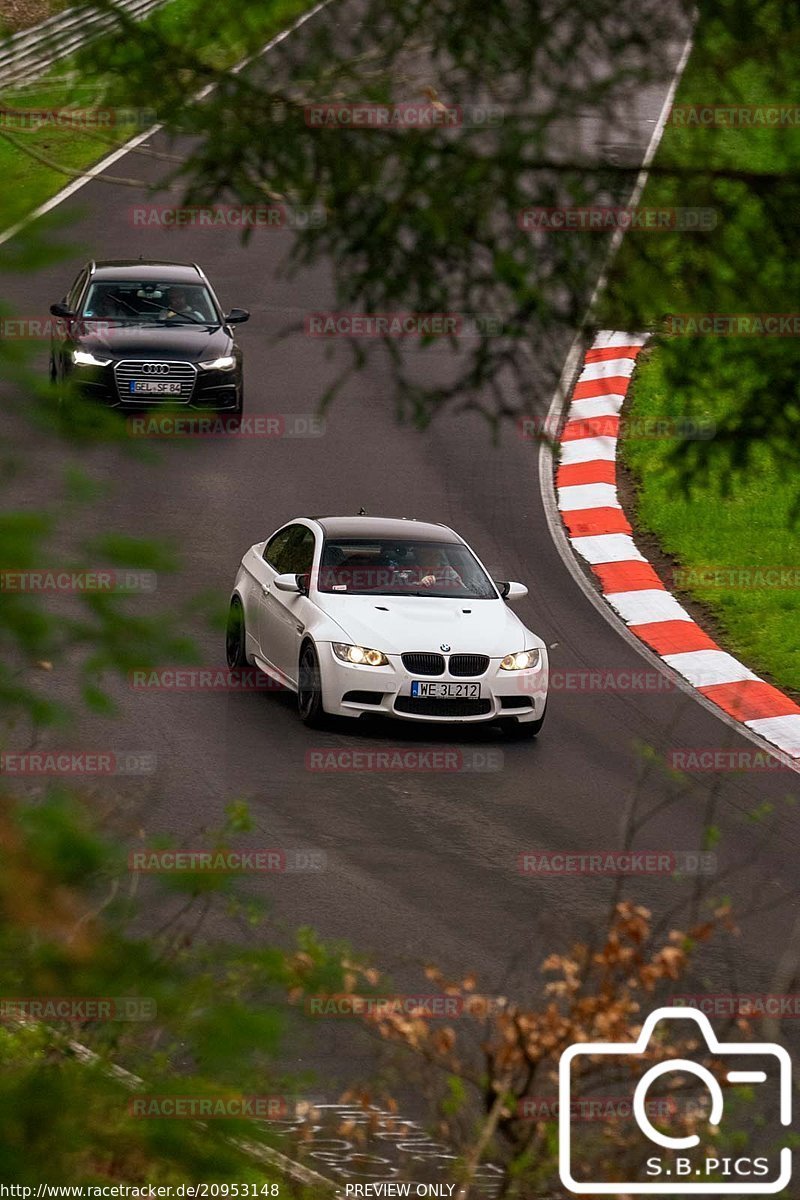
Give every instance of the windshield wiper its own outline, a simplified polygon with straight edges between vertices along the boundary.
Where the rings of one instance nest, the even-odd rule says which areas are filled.
[[[196,317],[192,314],[184,312],[178,313],[173,312],[172,316],[165,318],[165,323],[172,323],[176,321],[182,321],[191,323],[207,325],[209,322],[205,319]],[[161,312],[171,312],[172,310],[161,308]]]

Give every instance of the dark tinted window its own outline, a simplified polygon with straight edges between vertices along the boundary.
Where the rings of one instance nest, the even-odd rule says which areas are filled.
[[[74,311],[76,311],[80,300],[81,294],[87,278],[87,272],[84,268],[80,273],[72,287],[66,298],[68,306]]]
[[[264,556],[266,560],[279,574],[290,573],[304,574],[311,572],[315,542],[313,531],[303,525],[292,525],[281,531],[272,538],[265,549]]]
[[[282,565],[287,559],[287,545],[293,531],[298,526],[290,526],[276,533],[264,549],[264,558],[277,573],[285,573],[289,568]]]
[[[286,550],[286,560],[288,564],[282,569],[287,572],[303,574],[310,573],[313,560],[315,541],[313,533],[307,526],[293,526]]]

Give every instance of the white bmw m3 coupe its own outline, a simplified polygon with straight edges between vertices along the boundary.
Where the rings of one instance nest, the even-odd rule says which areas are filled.
[[[343,517],[296,518],[246,552],[237,573],[230,603],[226,637],[227,662],[231,670],[253,664],[297,695],[299,716],[307,725],[318,726],[329,715],[354,718],[372,714],[426,722],[503,722],[509,732],[521,737],[536,737],[544,721],[548,684],[548,661],[545,643],[519,620],[506,603],[528,595],[522,584],[493,581],[470,547],[450,527],[413,520],[347,516]]]

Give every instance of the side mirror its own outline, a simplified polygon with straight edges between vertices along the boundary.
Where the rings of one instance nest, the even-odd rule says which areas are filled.
[[[226,324],[239,324],[248,321],[250,317],[249,311],[241,308],[232,308],[230,312],[223,317]]]
[[[517,582],[504,581],[500,582],[496,581],[496,585],[502,598],[512,602],[523,598],[528,595],[528,590],[526,586]]]
[[[274,586],[281,591],[291,593],[299,593],[301,589],[298,585],[298,576],[293,573],[278,574],[274,580]]]
[[[306,573],[298,573],[295,577],[299,593],[308,597],[310,584],[310,574]]]
[[[72,310],[63,302],[51,304],[49,312],[54,316],[66,319],[70,319],[75,317],[76,313]]]

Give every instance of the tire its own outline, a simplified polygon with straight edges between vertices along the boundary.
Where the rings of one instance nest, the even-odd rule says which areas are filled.
[[[326,716],[322,701],[320,668],[317,654],[312,642],[306,642],[301,650],[298,677],[298,691],[297,696],[298,714],[305,725],[311,728],[320,728],[325,724]]]
[[[239,596],[234,596],[230,604],[226,630],[226,658],[229,669],[238,670],[245,668],[248,664],[246,654],[246,634],[244,610]]]
[[[539,734],[544,724],[546,713],[546,703],[545,708],[540,718],[536,721],[523,723],[516,720],[508,724],[506,728],[507,735],[510,740],[521,741],[530,741],[535,739]]]

